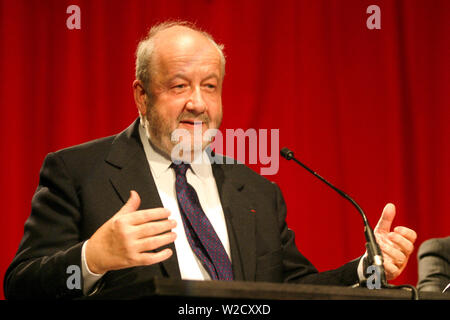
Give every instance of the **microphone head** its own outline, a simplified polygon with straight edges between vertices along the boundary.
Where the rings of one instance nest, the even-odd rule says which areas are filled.
[[[285,159],[290,160],[294,157],[294,154],[290,149],[286,148],[282,148],[280,152],[280,155],[285,158]]]

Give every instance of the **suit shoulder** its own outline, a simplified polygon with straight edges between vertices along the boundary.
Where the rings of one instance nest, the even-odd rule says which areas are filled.
[[[60,157],[65,160],[75,159],[79,160],[83,158],[90,157],[100,156],[106,154],[110,148],[116,136],[114,135],[89,141],[76,145],[61,149],[51,153]]]
[[[58,150],[47,155],[45,162],[50,161],[53,159],[60,159],[64,163],[66,168],[70,168],[76,170],[80,169],[89,171],[95,168],[98,164],[103,162],[110,150],[116,135],[93,140],[80,144]]]
[[[256,182],[269,186],[270,185],[271,187],[274,183],[265,176],[262,175],[258,173],[246,165],[244,164],[239,164],[235,166],[237,166],[239,174],[241,174]]]
[[[59,155],[63,157],[73,155],[79,153],[86,153],[97,152],[103,149],[108,149],[114,140],[116,135],[105,137],[89,141],[76,145],[61,149],[54,152],[54,153]]]
[[[450,254],[450,237],[445,237],[447,238],[435,238],[429,239],[423,242],[420,246],[418,254],[419,258],[424,256],[427,255],[439,255],[445,257],[449,260]]]
[[[274,182],[270,181],[269,179],[262,175],[258,173],[246,165],[233,158],[224,155],[218,154],[214,154],[212,157],[212,162],[227,166],[231,166],[234,178],[239,178],[247,182],[249,181],[273,187]]]

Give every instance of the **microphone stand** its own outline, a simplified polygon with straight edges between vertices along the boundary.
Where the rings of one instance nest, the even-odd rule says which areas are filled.
[[[343,197],[349,201],[355,207],[362,217],[364,225],[364,232],[366,240],[365,246],[367,250],[367,261],[369,266],[375,266],[375,277],[379,277],[380,288],[401,289],[409,289],[412,293],[412,299],[419,300],[418,289],[412,285],[407,284],[403,285],[392,285],[387,283],[385,271],[383,263],[383,258],[381,250],[375,238],[374,233],[363,210],[361,208],[353,199],[344,192],[336,187],[312,170],[295,158],[293,152],[287,148],[283,148],[280,152],[281,156],[288,160],[293,160],[298,164],[334,190]]]
[[[386,288],[389,286],[387,282],[383,262],[383,258],[381,250],[375,238],[374,233],[362,208],[349,196],[344,192],[333,185],[318,174],[305,165],[294,157],[294,153],[287,148],[283,148],[280,152],[281,156],[288,160],[294,160],[298,164],[334,190],[340,195],[349,201],[357,210],[360,214],[363,220],[364,226],[364,231],[366,242],[365,246],[367,250],[367,261],[370,266],[375,266],[376,272],[376,276],[379,276],[379,280],[382,287]]]

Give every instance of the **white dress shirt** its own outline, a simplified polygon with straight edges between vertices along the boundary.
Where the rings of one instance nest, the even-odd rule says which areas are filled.
[[[178,205],[175,187],[175,172],[170,166],[172,162],[160,154],[152,145],[149,141],[146,131],[142,126],[139,126],[139,132],[151,173],[156,185],[161,200],[164,208],[168,209],[171,213],[169,218],[176,221],[177,225],[172,231],[177,234],[175,245],[179,267],[182,279],[189,280],[207,280],[211,278],[191,248],[185,233],[181,214]],[[210,163],[198,163],[194,160],[191,166],[191,170],[186,171],[186,177],[188,182],[196,191],[202,208],[212,225],[231,260],[229,241],[226,224],[217,187]],[[92,286],[104,275],[92,273],[87,266],[85,255],[86,240],[82,248],[82,271],[84,283],[83,290],[84,294],[87,294]],[[202,158],[207,160],[207,155]]]

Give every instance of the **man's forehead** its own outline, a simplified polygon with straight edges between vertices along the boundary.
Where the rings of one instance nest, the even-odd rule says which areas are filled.
[[[156,37],[155,35],[154,50],[155,57],[162,59],[171,59],[194,58],[196,57],[200,59],[204,58],[210,61],[221,58],[219,51],[209,39],[199,32],[182,26],[176,26],[160,32]]]
[[[217,78],[219,81],[222,77],[221,72],[221,64],[220,60],[216,58],[212,59],[207,59],[195,57],[178,56],[172,58],[162,59],[155,64],[156,70],[154,70],[160,80],[166,79],[167,80],[179,78],[187,79],[195,75],[201,77],[203,80],[207,78]]]

